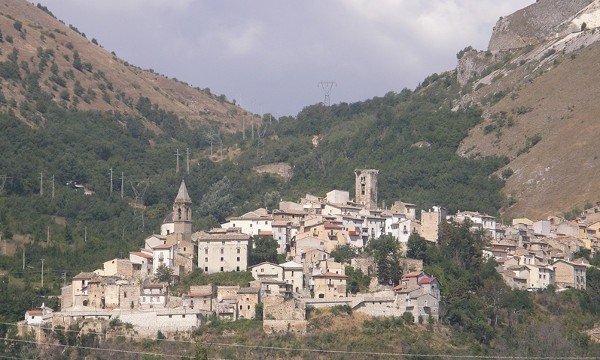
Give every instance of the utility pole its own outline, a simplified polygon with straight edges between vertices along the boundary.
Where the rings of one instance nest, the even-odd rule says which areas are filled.
[[[110,171],[110,194],[112,194],[113,190],[113,169],[111,166]]]
[[[3,253],[3,254],[5,257],[7,252],[6,241],[6,237],[4,240]],[[1,240],[3,235],[2,231],[0,231],[0,240]]]
[[[42,258],[41,261],[41,286],[43,289],[44,285],[44,263],[45,259]]]
[[[176,165],[176,173],[179,173],[179,158],[180,156],[179,151],[177,148],[176,155],[176,160],[177,158]]]
[[[6,182],[6,180],[11,179],[13,178],[11,177],[6,176],[8,175],[2,174],[4,175],[0,175],[0,193],[3,190]]]
[[[56,197],[55,196],[55,177],[53,174],[52,179],[52,198]]]
[[[50,235],[50,229],[48,225],[47,227],[47,244],[49,243]]]
[[[40,195],[43,195],[43,172],[41,172],[40,175]]]
[[[87,242],[87,226],[85,226],[84,229],[84,242]]]
[[[25,245],[23,247],[22,266],[23,272],[25,269]]]
[[[188,147],[186,150],[186,171],[188,175],[190,172],[190,150]]]
[[[123,200],[124,194],[124,174],[122,171],[121,178],[121,197]]]

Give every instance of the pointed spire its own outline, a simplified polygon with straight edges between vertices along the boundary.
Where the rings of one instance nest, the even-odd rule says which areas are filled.
[[[175,200],[177,202],[191,202],[191,199],[188,193],[184,180],[182,180],[178,193]]]

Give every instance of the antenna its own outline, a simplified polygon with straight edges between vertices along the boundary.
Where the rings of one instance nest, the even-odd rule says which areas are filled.
[[[318,86],[321,87],[324,92],[324,98],[323,105],[325,106],[329,106],[330,104],[330,95],[331,91],[334,86],[337,86],[337,83],[334,81],[322,81],[318,83]]]
[[[146,191],[149,186],[150,182],[149,178],[145,179],[137,180],[130,180],[130,183],[133,189],[135,195],[134,210],[134,217],[141,217],[142,231],[146,230],[145,229],[144,222],[144,210],[143,197]]]

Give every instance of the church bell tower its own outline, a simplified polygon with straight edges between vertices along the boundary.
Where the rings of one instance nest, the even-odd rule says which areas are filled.
[[[192,228],[192,219],[191,198],[190,198],[184,181],[182,180],[179,190],[174,202],[173,207],[174,234],[182,234],[184,239],[191,238]]]

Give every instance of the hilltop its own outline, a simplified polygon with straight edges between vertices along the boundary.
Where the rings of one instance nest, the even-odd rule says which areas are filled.
[[[598,89],[600,38],[600,2],[584,0],[569,2],[547,0],[540,1],[499,20],[495,28],[487,51],[475,51],[468,48],[461,52],[457,71],[463,94],[457,106],[478,104],[484,108],[483,122],[472,129],[457,151],[460,155],[470,157],[491,156],[505,156],[511,161],[496,173],[507,178],[503,192],[511,199],[502,211],[506,217],[528,216],[537,219],[573,208],[583,209],[584,205],[599,201],[600,183],[595,180],[598,170],[598,150],[594,143],[600,130],[596,117],[599,105],[596,96]]]
[[[1,93],[3,100],[0,109],[12,112],[30,126],[42,125],[45,121],[44,109],[37,106],[31,97],[31,85],[37,83],[40,91],[48,95],[50,100],[66,109],[106,111],[145,116],[145,107],[149,106],[174,114],[192,127],[215,124],[225,131],[234,132],[241,129],[244,116],[248,115],[246,111],[228,100],[224,95],[214,95],[207,89],[194,88],[184,82],[156,73],[152,70],[145,70],[128,63],[102,47],[94,38],[88,39],[85,33],[55,18],[50,10],[40,5],[36,6],[24,0],[0,0],[1,62],[0,75],[4,79]],[[161,133],[162,124],[146,122],[146,126],[156,132]]]

